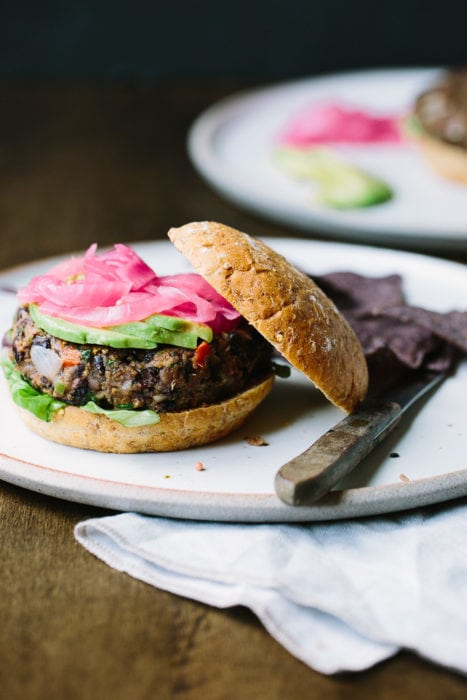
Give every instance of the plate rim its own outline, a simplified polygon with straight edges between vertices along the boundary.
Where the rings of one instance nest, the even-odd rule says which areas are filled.
[[[271,522],[286,523],[313,522],[387,515],[453,500],[467,496],[467,468],[413,481],[355,488],[332,492],[315,505],[297,507],[285,505],[273,494],[247,494],[243,493],[227,494],[220,492],[196,492],[197,503],[193,503],[193,492],[187,489],[174,489],[166,490],[156,486],[133,484],[74,473],[21,460],[0,453],[0,479],[30,491],[67,501],[118,511],[131,511],[154,516],[215,522]],[[443,494],[440,498],[439,481],[444,483]],[[245,496],[256,503],[245,505]],[[369,502],[366,497],[370,491],[373,497]],[[201,513],[198,501],[204,501]],[[101,491],[104,483],[107,493]],[[160,495],[161,499],[154,499],[154,495]]]

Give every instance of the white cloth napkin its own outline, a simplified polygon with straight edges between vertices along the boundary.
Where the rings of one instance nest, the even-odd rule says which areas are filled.
[[[76,525],[75,536],[84,547],[111,566],[159,588],[221,608],[237,605],[247,606],[255,613],[272,636],[294,655],[313,668],[327,674],[365,669],[405,648],[435,662],[467,674],[467,500],[405,514],[351,521],[311,524],[238,524],[183,521],[126,513],[84,521]]]

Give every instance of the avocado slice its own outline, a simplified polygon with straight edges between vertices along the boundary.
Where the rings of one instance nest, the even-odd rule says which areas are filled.
[[[315,181],[317,188],[317,201],[326,206],[338,209],[348,209],[372,206],[388,201],[392,196],[392,191],[386,183],[372,175],[346,162],[340,158],[331,150],[322,148],[296,149],[290,148],[279,148],[275,154],[275,160],[279,166],[296,178]]]
[[[145,320],[106,328],[94,328],[68,322],[58,318],[43,314],[35,304],[30,304],[29,310],[35,324],[44,331],[56,337],[66,341],[81,344],[103,345],[118,348],[155,349],[160,343],[189,348],[196,348],[199,338],[211,342],[213,335],[211,328],[204,324],[197,324],[177,318],[160,315],[154,315]]]

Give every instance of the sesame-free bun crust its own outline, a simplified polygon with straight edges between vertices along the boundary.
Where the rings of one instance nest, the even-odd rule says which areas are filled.
[[[18,408],[21,418],[30,429],[44,438],[65,445],[104,452],[119,453],[162,452],[180,450],[213,442],[224,437],[239,427],[266,396],[273,386],[274,376],[273,375],[234,397],[219,403],[179,412],[160,414],[160,422],[153,425],[138,427],[126,427],[102,415],[92,413],[75,406],[68,406],[56,412],[50,422],[42,421],[25,409]]]
[[[462,147],[453,145],[431,136],[425,132],[421,132],[415,136],[415,141],[422,155],[426,161],[436,173],[444,178],[466,185],[467,185],[467,151]]]
[[[195,269],[225,298],[297,369],[302,372],[336,405],[350,413],[364,398],[368,387],[368,373],[366,361],[359,340],[347,322],[329,299],[309,277],[296,269],[282,256],[263,243],[246,234],[216,222],[194,222],[169,231],[168,236],[175,246],[190,262]]]

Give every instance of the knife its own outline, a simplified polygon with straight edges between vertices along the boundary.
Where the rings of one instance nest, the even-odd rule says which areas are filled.
[[[425,371],[419,374],[409,382],[390,390],[378,398],[367,401],[325,433],[305,451],[282,466],[277,473],[275,479],[275,490],[280,499],[290,505],[309,505],[328,493],[336,483],[353,469],[397,426],[403,414],[417,401],[442,382],[446,373]]]

